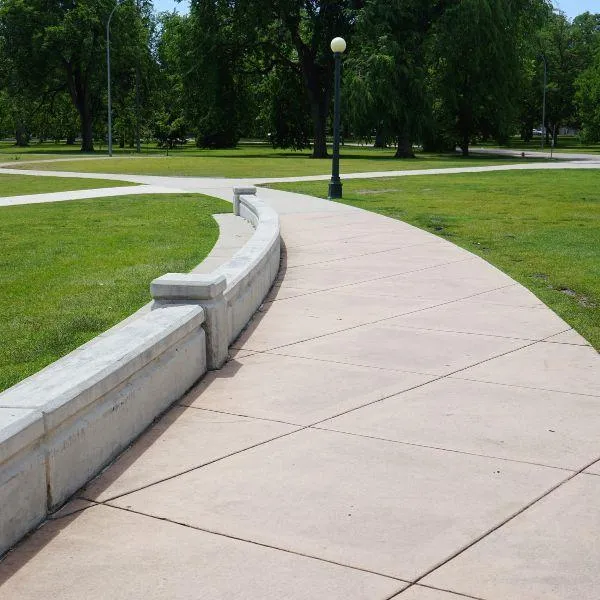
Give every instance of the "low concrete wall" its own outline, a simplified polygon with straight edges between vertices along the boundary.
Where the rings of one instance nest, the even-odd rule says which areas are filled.
[[[155,300],[151,311],[118,325],[0,395],[0,555],[38,524],[112,460],[162,412],[183,395],[210,368],[217,368],[226,360],[228,348],[263,300],[276,276],[279,264],[279,224],[277,214],[254,197],[254,189],[235,194],[236,212],[249,220],[257,228],[251,239],[233,258],[208,275],[186,274],[168,274],[154,281],[151,287]]]
[[[154,418],[185,393],[206,371],[205,333],[203,329],[204,313],[200,307],[189,305],[168,307],[144,315],[122,327],[108,331],[0,395],[0,553],[6,550],[104,467],[152,422]]]
[[[204,308],[206,319],[208,369],[219,369],[227,359],[228,347],[236,338],[263,301],[273,283],[279,269],[280,253],[280,236],[279,217],[275,211],[255,196],[257,188],[234,188],[234,212],[251,222],[256,228],[254,235],[231,259],[209,274],[187,274],[169,273],[153,281],[151,287],[156,307],[189,302],[197,303]]]

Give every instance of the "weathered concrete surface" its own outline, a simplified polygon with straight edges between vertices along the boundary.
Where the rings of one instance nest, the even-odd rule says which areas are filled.
[[[121,451],[173,402],[178,399],[210,368],[219,368],[226,359],[230,342],[237,333],[231,324],[241,329],[268,292],[279,266],[279,222],[275,212],[257,200],[243,198],[236,203],[257,227],[252,237],[212,273],[168,274],[154,281],[151,287],[156,302],[43,370],[0,395],[0,498],[7,507],[0,513],[0,553],[5,551],[92,477]],[[239,232],[238,238],[248,237],[238,222],[223,221],[229,231],[234,224]],[[221,245],[220,254],[227,256],[233,251],[238,240],[234,239],[228,246]],[[114,193],[126,193],[122,188],[114,188]],[[144,480],[140,474],[133,481]],[[201,464],[194,458],[192,466]]]
[[[196,306],[178,306],[157,310],[101,335],[39,372],[0,394],[0,498],[2,509],[0,516],[0,553],[5,551],[45,517],[48,511],[58,507],[120,452],[162,412],[189,389],[206,371],[205,335],[202,326],[204,318],[202,309]]]
[[[591,600],[598,597],[600,586],[600,572],[598,568],[600,517],[598,502],[600,495],[600,477],[589,475],[579,475],[473,547],[426,578],[424,583],[492,600],[562,600],[566,599]]]
[[[0,547],[7,548],[18,541],[25,532],[33,528],[45,517],[47,510],[46,501],[47,483],[44,451],[42,445],[44,433],[43,416],[41,412],[27,408],[15,408],[1,407],[0,412],[0,509],[1,513],[0,524]]]
[[[84,494],[88,502],[106,502],[101,506],[76,505],[80,511],[46,525],[0,564],[7,597],[126,598],[306,598],[457,600],[465,595],[486,600],[545,598],[591,600],[598,596],[597,506],[600,502],[600,447],[594,434],[600,426],[600,358],[592,348],[520,286],[488,264],[407,225],[333,203],[266,190],[259,194],[279,210],[286,253],[278,280],[262,310],[239,339],[233,360],[189,393],[175,411],[200,410],[216,415],[209,428],[199,423],[197,433],[215,441],[212,463],[205,442],[198,442],[195,465],[192,418],[186,422],[182,452],[172,450],[178,432],[170,422],[116,462]]]
[[[335,600],[384,598],[407,586],[402,582],[253,544],[200,531],[141,515],[104,506],[97,506],[73,516],[50,522],[22,545],[22,552],[9,554],[1,566],[0,589],[3,598],[25,600],[47,599],[50,589],[54,597],[64,600],[130,600],[136,598],[147,600],[195,600],[199,599],[222,600],[255,598],[263,600],[306,600],[320,597]],[[31,569],[36,570],[36,576],[31,578]],[[87,543],[90,539],[96,540],[92,546]]]

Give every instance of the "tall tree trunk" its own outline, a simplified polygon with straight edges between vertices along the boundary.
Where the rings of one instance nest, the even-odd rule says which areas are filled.
[[[463,158],[464,157],[468,157],[469,155],[469,134],[465,132],[462,135],[461,149]]]
[[[462,157],[469,157],[469,152],[470,134],[473,130],[474,117],[471,107],[466,97],[459,109],[457,126],[458,132],[461,138],[460,146],[462,151]]]
[[[333,84],[333,69],[324,67],[316,62],[314,53],[305,45],[300,36],[298,30],[292,31],[292,37],[299,56],[301,70],[308,94],[313,124],[314,140],[312,158],[327,158],[326,129]]]
[[[406,126],[397,138],[397,149],[395,155],[396,158],[415,158],[415,156],[412,147],[412,142],[408,128]]]
[[[16,146],[23,147],[28,146],[29,142],[29,134],[26,129],[25,125],[21,122],[17,122],[15,130]]]
[[[386,144],[385,139],[382,128],[377,128],[375,138],[374,144],[374,148],[382,148],[380,149],[386,148]]]
[[[81,152],[93,152],[93,115],[89,93],[89,90],[79,68],[71,63],[66,62],[65,67],[67,75],[67,80],[68,88],[71,99],[79,114],[80,122],[80,128],[82,141],[81,148]]]
[[[326,137],[326,128],[328,112],[323,102],[315,101],[311,101],[311,113],[313,122],[314,138],[312,158],[327,158],[328,156]]]
[[[81,132],[82,141],[81,148],[81,152],[94,152],[93,139],[93,122],[91,110],[88,106],[82,106],[80,110]]]

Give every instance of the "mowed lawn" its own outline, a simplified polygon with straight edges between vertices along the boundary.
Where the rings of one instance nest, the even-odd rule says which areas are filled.
[[[55,177],[47,176],[17,175],[2,173],[0,168],[0,197],[8,197],[13,196],[68,191],[112,187],[132,186],[137,184],[133,183],[100,179],[88,179]]]
[[[443,237],[479,255],[527,287],[600,350],[600,170],[565,170],[549,172],[524,171],[458,174],[421,177],[348,180],[344,182],[344,203],[402,220]],[[272,187],[323,197],[327,195],[327,185],[311,183],[278,184]]]
[[[315,175],[328,175],[331,171],[331,159],[311,159],[310,152],[274,150],[269,146],[257,144],[246,144],[230,150],[203,150],[188,148],[174,151],[168,156],[153,154],[148,155],[116,156],[110,159],[91,159],[41,163],[15,163],[15,168],[73,171],[88,173],[132,174],[151,175],[250,178],[264,178]],[[418,153],[416,159],[402,160],[394,158],[394,149],[376,149],[369,147],[345,146],[341,152],[341,169],[343,173],[477,166],[509,164],[537,161],[530,159],[485,156],[461,157],[457,154],[434,154]]]
[[[150,300],[149,285],[152,279],[165,273],[189,271],[209,253],[218,237],[218,226],[211,214],[231,211],[231,205],[224,201],[199,195],[177,195],[128,196],[59,203],[50,203],[0,208],[0,290],[0,390],[5,389],[69,352],[130,315]]]

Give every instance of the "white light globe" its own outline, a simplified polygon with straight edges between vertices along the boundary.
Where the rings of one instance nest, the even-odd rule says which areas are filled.
[[[342,53],[345,51],[346,47],[346,43],[344,39],[340,37],[337,37],[332,40],[330,45],[331,49],[334,53]]]

